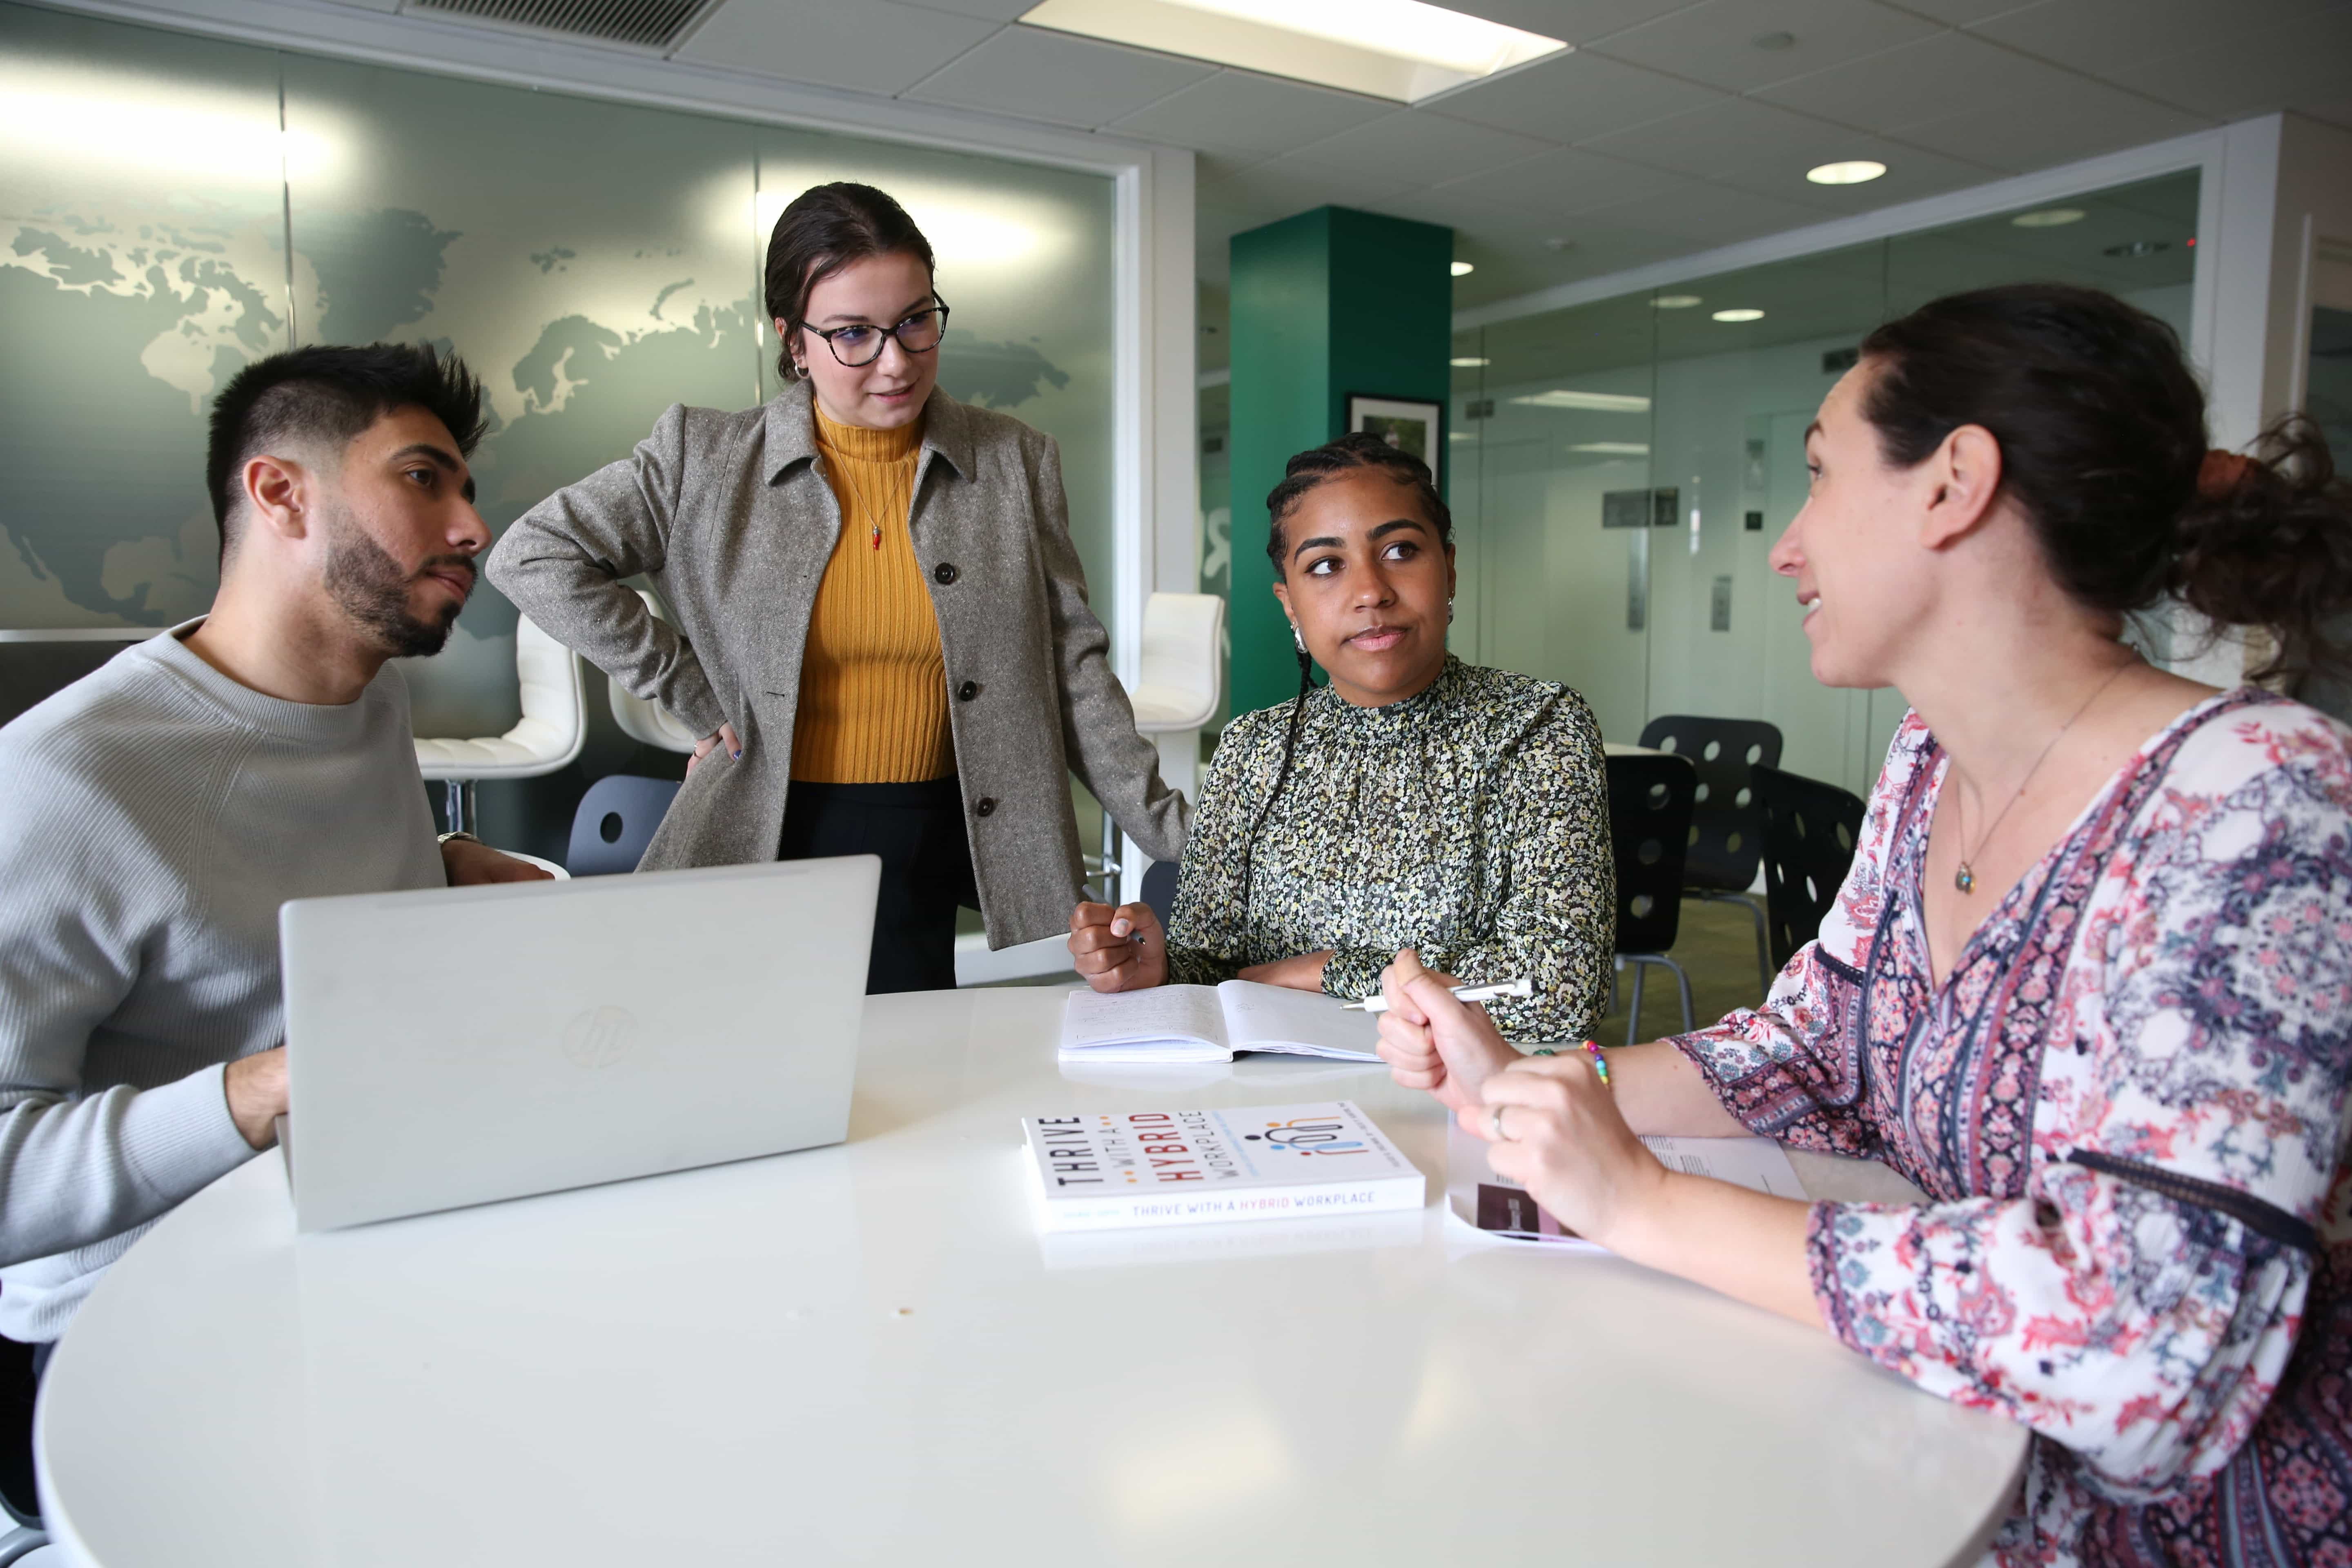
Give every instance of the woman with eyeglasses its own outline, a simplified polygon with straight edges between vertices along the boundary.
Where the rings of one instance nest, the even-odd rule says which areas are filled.
[[[787,387],[765,406],[732,413],[673,405],[633,454],[549,498],[510,527],[488,560],[488,576],[525,614],[640,697],[658,700],[701,735],[682,788],[640,863],[643,870],[869,853],[884,863],[866,988],[872,994],[953,987],[956,909],[977,906],[994,948],[1062,933],[1081,875],[1067,774],[1074,771],[1146,853],[1166,860],[1181,854],[1188,808],[1159,778],[1155,750],[1138,734],[1069,537],[1056,443],[1008,416],[956,401],[935,384],[950,310],[935,288],[932,247],[897,201],[873,187],[844,182],[805,190],[779,216],[768,251],[764,288]],[[656,584],[675,620],[658,620],[623,579],[641,573]]]

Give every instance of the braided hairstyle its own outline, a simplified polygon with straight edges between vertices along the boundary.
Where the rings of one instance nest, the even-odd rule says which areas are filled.
[[[1429,468],[1420,460],[1370,432],[1352,432],[1325,445],[1296,455],[1286,461],[1284,479],[1269,492],[1266,502],[1271,519],[1266,549],[1277,580],[1286,576],[1285,521],[1307,494],[1335,475],[1354,470],[1375,469],[1412,490],[1425,516],[1437,531],[1441,545],[1451,547],[1453,525],[1450,510],[1436,489]],[[1254,882],[1254,855],[1256,837],[1290,777],[1307,700],[1313,689],[1313,659],[1294,627],[1300,687],[1291,704],[1282,757],[1275,783],[1255,816],[1244,848],[1240,911],[1245,924]]]

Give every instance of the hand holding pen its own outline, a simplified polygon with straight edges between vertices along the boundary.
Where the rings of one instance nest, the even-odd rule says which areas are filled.
[[[1116,992],[1141,989],[1166,983],[1166,943],[1159,921],[1150,907],[1139,901],[1117,907],[1093,902],[1080,902],[1072,913],[1068,943],[1074,967],[1096,992]]]
[[[1532,980],[1525,975],[1508,981],[1474,985],[1458,984],[1449,987],[1450,994],[1454,999],[1466,1004],[1502,999],[1525,999],[1532,996]],[[1391,1005],[1384,995],[1376,994],[1358,1001],[1343,1004],[1343,1010],[1360,1010],[1377,1015],[1389,1011]]]

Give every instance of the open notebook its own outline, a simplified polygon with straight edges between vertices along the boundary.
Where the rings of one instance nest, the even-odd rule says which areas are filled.
[[[1376,1061],[1377,1017],[1348,1010],[1328,995],[1233,979],[1215,986],[1170,985],[1109,995],[1074,990],[1066,1004],[1060,1050],[1062,1059],[1151,1063],[1228,1062],[1244,1051],[1276,1052],[1364,1062]]]

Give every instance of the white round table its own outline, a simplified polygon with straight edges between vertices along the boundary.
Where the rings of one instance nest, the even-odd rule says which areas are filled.
[[[36,1439],[50,1526],[71,1561],[96,1568],[483,1568],[814,1563],[1102,1563],[1131,1568],[1274,1558],[1362,1564],[1591,1563],[1930,1565],[1970,1560],[2010,1504],[2025,1450],[2020,1428],[1918,1393],[1822,1334],[1613,1258],[1489,1243],[1444,1220],[1442,1113],[1377,1069],[1266,1057],[1216,1069],[1059,1068],[1053,1053],[1061,992],[1003,988],[870,1002],[849,1142],[842,1146],[296,1239],[280,1159],[261,1156],[198,1195],[138,1243],[93,1294],[48,1367]],[[1338,1100],[1364,1105],[1431,1178],[1422,1213],[1044,1238],[1030,1219],[1018,1118],[1075,1110]],[[1801,1162],[1810,1185],[1836,1163]]]

